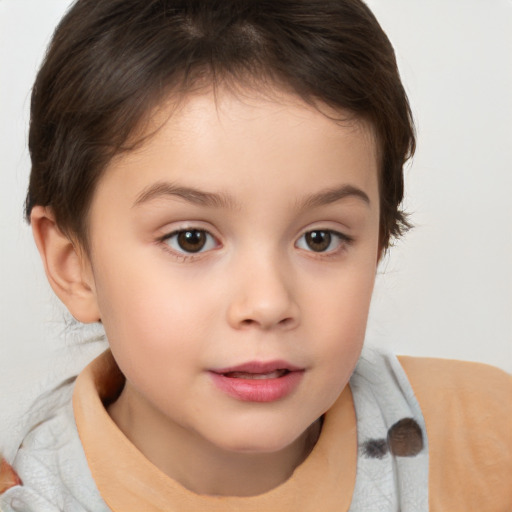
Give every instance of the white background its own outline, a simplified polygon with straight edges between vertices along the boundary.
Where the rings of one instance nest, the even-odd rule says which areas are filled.
[[[418,152],[406,172],[407,195],[405,205],[417,227],[391,251],[379,271],[368,331],[368,340],[398,353],[466,359],[491,363],[512,373],[512,1],[506,0],[368,0],[396,49],[401,73],[412,104],[418,127]],[[28,227],[23,223],[22,208],[30,167],[26,145],[30,88],[52,31],[70,0],[0,0],[0,412],[0,431],[15,428],[12,419],[43,386],[77,370],[100,348],[97,342],[84,346],[75,343],[83,336],[79,329],[67,326],[64,313],[48,288]],[[7,397],[16,397],[16,405],[6,412]]]

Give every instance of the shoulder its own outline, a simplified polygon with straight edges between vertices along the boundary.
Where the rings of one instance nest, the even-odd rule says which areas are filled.
[[[428,423],[433,427],[437,425],[449,426],[456,425],[467,427],[459,435],[465,434],[470,439],[476,441],[481,438],[496,438],[500,433],[503,440],[512,441],[512,376],[502,370],[485,364],[470,362],[430,358],[419,358],[403,356],[398,358],[408,377]],[[468,429],[469,425],[473,425],[473,429]]]
[[[399,361],[410,379],[414,379],[417,386],[432,389],[444,389],[449,386],[460,391],[468,390],[488,393],[490,385],[497,385],[497,392],[508,394],[512,393],[512,376],[504,371],[493,366],[481,363],[465,361],[435,358],[403,356],[398,356]],[[442,380],[435,378],[440,376]]]
[[[45,397],[46,415],[35,423],[24,439],[15,456],[12,466],[3,461],[0,477],[4,479],[4,484],[0,491],[0,510],[11,511],[15,503],[23,504],[23,510],[36,511],[56,512],[61,510],[86,511],[93,505],[93,510],[108,510],[99,496],[89,471],[75,424],[71,398],[72,394],[72,386],[70,382],[59,396]]]
[[[430,475],[429,479],[431,510],[508,510],[512,504],[512,376],[501,370],[485,364],[430,358],[398,357],[406,373],[422,410],[428,436],[430,463]]]

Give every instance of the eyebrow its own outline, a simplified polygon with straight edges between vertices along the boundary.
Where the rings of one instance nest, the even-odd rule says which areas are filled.
[[[231,197],[225,194],[221,194],[203,191],[191,187],[181,186],[168,182],[157,182],[142,191],[137,198],[133,206],[136,206],[162,197],[173,196],[183,199],[193,204],[209,207],[224,208],[235,208],[235,202]]]
[[[338,187],[330,188],[306,197],[301,201],[298,202],[299,209],[315,208],[333,203],[349,197],[354,197],[360,199],[370,207],[371,202],[368,195],[361,189],[351,185],[347,184]]]
[[[134,207],[162,197],[172,196],[180,198],[186,201],[200,206],[231,209],[237,208],[238,204],[232,197],[226,194],[203,191],[196,188],[177,185],[169,182],[158,182],[143,190],[138,196],[133,205]],[[370,200],[367,194],[363,190],[351,185],[346,184],[338,187],[329,188],[308,196],[297,201],[297,205],[299,210],[318,207],[330,204],[349,197],[355,197],[370,205]]]

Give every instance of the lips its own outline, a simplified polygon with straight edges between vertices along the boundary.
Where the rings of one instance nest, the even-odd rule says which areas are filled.
[[[269,379],[280,378],[290,371],[284,369],[280,369],[271,372],[263,373],[238,372],[229,372],[222,374],[229,378],[248,379]]]
[[[216,373],[221,374],[232,374],[236,373],[247,374],[266,374],[278,371],[298,371],[303,369],[282,360],[276,360],[267,362],[254,361],[248,362],[235,366],[211,370]]]
[[[305,370],[290,364],[285,361],[262,362],[254,361],[231,367],[212,370],[210,372],[213,382],[219,390],[228,395],[239,400],[257,402],[270,402],[282,399],[291,394],[296,388],[300,382]]]

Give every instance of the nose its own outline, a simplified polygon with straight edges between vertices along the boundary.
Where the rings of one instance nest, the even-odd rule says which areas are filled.
[[[295,282],[284,264],[267,259],[263,259],[253,264],[245,264],[236,275],[230,276],[234,284],[232,297],[228,309],[228,322],[233,328],[241,329],[254,327],[262,330],[281,329],[288,330],[296,327],[299,323],[299,306],[294,288]]]

